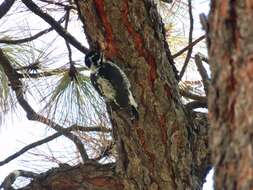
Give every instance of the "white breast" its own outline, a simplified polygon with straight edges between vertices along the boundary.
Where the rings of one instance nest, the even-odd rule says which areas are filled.
[[[113,88],[113,87],[109,81],[103,78],[98,78],[97,82],[99,86],[100,90],[106,99],[111,100],[109,101],[113,101],[115,98],[116,94],[114,89]]]

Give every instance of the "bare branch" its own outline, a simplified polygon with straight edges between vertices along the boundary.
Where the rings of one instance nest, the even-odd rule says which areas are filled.
[[[18,77],[19,79],[26,78],[37,78],[51,76],[60,75],[58,74],[64,73],[70,70],[68,69],[55,69],[51,71],[47,71],[38,73],[28,73],[22,74],[18,73]],[[85,67],[78,67],[80,68],[76,68],[78,72],[84,71],[88,69]],[[18,70],[20,70],[19,68]]]
[[[53,30],[55,29],[52,27],[49,28],[37,33],[37,34],[34,35],[26,38],[14,40],[2,39],[0,39],[0,43],[11,44],[19,44],[29,42],[39,38],[40,37],[52,31]],[[60,19],[57,23],[59,23],[59,24],[63,22],[65,20],[64,17]]]
[[[201,76],[203,82],[204,88],[206,95],[208,94],[208,90],[209,84],[210,83],[208,75],[205,68],[204,67],[202,63],[202,59],[201,59],[200,55],[196,54],[195,57],[195,62],[199,72]]]
[[[71,127],[67,128],[67,130],[76,131],[92,132],[104,132],[108,133],[111,132],[111,129],[103,127],[103,126],[90,127],[86,127],[77,125],[72,125]]]
[[[19,80],[18,75],[19,75],[16,70],[12,68],[11,64],[0,48],[0,61],[4,71],[10,82],[11,87],[15,93],[19,104],[24,110],[27,114],[27,118],[30,120],[38,121],[45,124],[49,126],[55,130],[61,133],[65,136],[73,141],[78,149],[81,155],[83,160],[87,160],[88,159],[88,155],[85,149],[81,140],[76,136],[65,129],[61,126],[49,119],[36,113],[30,105],[25,99],[23,95],[23,86],[21,81]]]
[[[201,96],[194,94],[193,94],[188,91],[181,89],[179,90],[181,95],[188,98],[199,101],[203,102],[207,102],[207,100],[206,96]]]
[[[191,0],[188,0],[189,13],[190,23],[189,35],[188,44],[191,44],[192,43],[193,29],[194,22],[193,18],[192,9]],[[190,60],[193,47],[189,47],[186,57],[186,58],[181,71],[179,75],[179,79],[181,79],[183,76],[187,66]]]
[[[89,49],[84,46],[73,36],[68,32],[60,25],[48,14],[42,11],[33,1],[29,0],[22,0],[23,3],[34,13],[40,17],[46,22],[54,28],[57,33],[61,36],[68,42],[80,51],[84,53],[90,52],[89,51]]]
[[[31,149],[46,143],[53,140],[54,139],[64,134],[62,132],[58,132],[45,138],[30,144],[22,148],[22,149],[8,157],[2,161],[0,161],[0,166],[1,166],[8,163],[14,159],[20,156]],[[106,128],[101,126],[93,127],[87,127],[75,125],[74,125],[70,127],[63,130],[70,131],[75,131],[92,132],[111,132],[111,129]]]
[[[207,36],[203,35],[201,36],[191,43],[184,48],[179,51],[172,56],[173,58],[173,59],[179,56],[189,49],[190,48],[191,48],[197,44],[199,42],[206,38],[206,37]]]
[[[14,4],[15,0],[5,0],[0,6],[0,19],[9,11],[13,4]]]
[[[89,159],[88,155],[85,149],[81,140],[75,135],[71,133],[66,129],[61,126],[53,121],[43,116],[36,113],[29,118],[29,116],[26,117],[31,120],[40,121],[40,122],[45,124],[49,126],[55,130],[61,133],[68,138],[72,140],[75,144],[80,153],[81,156],[83,160],[84,161]]]
[[[72,53],[71,48],[68,41],[66,40],[65,40],[68,51],[69,61],[71,65],[73,63],[72,58]],[[65,26],[64,27],[66,31],[67,31],[69,20],[70,15],[70,11],[68,9],[65,17],[66,18],[65,21]]]
[[[8,157],[2,161],[0,161],[0,166],[1,166],[8,163],[9,162],[23,154],[29,150],[35,147],[39,146],[52,140],[62,135],[63,134],[58,132],[50,136],[36,142],[30,144],[26,146],[17,152]]]
[[[76,76],[78,73],[75,67],[75,63],[76,62],[72,61],[72,52],[69,42],[65,40],[66,45],[68,52],[69,62],[70,66],[68,74],[69,74],[69,76],[73,82],[74,79],[77,80],[77,77]],[[67,32],[68,24],[69,24],[70,10],[67,10],[67,12],[65,18],[66,18],[65,25],[64,27]]]

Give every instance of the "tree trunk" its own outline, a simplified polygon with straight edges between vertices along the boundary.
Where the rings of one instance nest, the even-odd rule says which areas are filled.
[[[207,122],[205,114],[193,114],[185,109],[180,100],[180,96],[178,92],[177,83],[171,64],[172,60],[168,46],[165,40],[165,33],[163,25],[153,1],[149,0],[76,0],[79,10],[80,17],[84,24],[84,28],[88,41],[92,48],[101,48],[104,52],[106,57],[112,59],[125,71],[131,82],[133,93],[138,103],[140,117],[139,121],[131,123],[129,116],[125,113],[120,111],[112,114],[113,131],[118,153],[118,156],[115,168],[110,168],[109,172],[112,176],[108,182],[106,176],[98,170],[94,169],[94,175],[82,173],[79,181],[75,179],[64,178],[64,184],[79,184],[79,188],[84,187],[89,183],[89,189],[108,189],[108,184],[115,184],[110,189],[124,189],[128,190],[145,189],[163,189],[161,190],[176,189],[182,190],[189,189],[201,189],[206,173],[210,167],[207,131]],[[40,183],[41,184],[45,183],[50,187],[61,178],[54,174],[54,178],[48,177],[42,182],[38,182],[34,181],[34,184]],[[57,183],[57,189],[64,189],[64,186],[59,186],[63,183]],[[77,186],[70,188],[69,185],[67,189],[77,189]],[[84,167],[90,165],[85,162]],[[72,172],[71,177],[75,178]]]
[[[253,189],[253,110],[253,85],[252,81],[253,77],[253,29],[252,25],[253,21],[253,1],[245,1],[223,0],[224,1],[213,0],[209,24],[209,33],[210,43],[209,54],[212,73],[212,88],[210,91],[209,102],[210,120],[212,128],[211,131],[210,145],[212,150],[212,158],[215,168],[215,181],[217,189],[236,189],[240,190]]]

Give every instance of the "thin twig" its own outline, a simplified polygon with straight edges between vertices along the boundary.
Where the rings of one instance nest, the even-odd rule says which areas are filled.
[[[77,77],[76,77],[78,73],[75,67],[75,63],[76,62],[72,61],[72,51],[69,43],[66,39],[65,41],[68,52],[69,62],[70,66],[69,70],[68,74],[69,72],[69,76],[73,82],[74,78],[77,82]],[[66,18],[65,25],[64,24],[64,28],[67,32],[68,27],[70,14],[70,10],[67,10],[65,18]]]
[[[188,0],[189,16],[190,22],[189,35],[188,44],[191,44],[192,42],[193,31],[194,19],[193,21],[192,7],[191,0]],[[187,66],[190,60],[193,47],[189,47],[186,57],[186,58],[180,73],[179,75],[179,79],[181,79],[183,76],[185,72]]]
[[[52,31],[53,30],[55,29],[52,27],[49,28],[37,33],[37,34],[34,35],[26,38],[14,40],[2,39],[0,39],[0,43],[11,44],[19,44],[29,42],[39,38],[40,37]],[[62,23],[65,19],[64,17],[60,19],[57,23],[60,23],[58,24]]]
[[[60,25],[48,14],[42,11],[33,1],[29,0],[22,0],[23,3],[34,13],[40,17],[46,22],[54,28],[56,32],[72,45],[80,51],[84,53],[88,53],[89,51],[89,49],[84,46],[73,36],[68,32]]]
[[[191,43],[184,48],[179,51],[173,55],[172,54],[173,59],[179,56],[189,49],[190,48],[191,48],[197,44],[199,42],[206,38],[206,37],[207,36],[203,35],[201,36]]]
[[[0,6],[0,19],[9,11],[13,4],[14,4],[15,0],[5,0]]]
[[[73,62],[72,59],[72,53],[71,48],[68,41],[66,39],[65,41],[68,51],[68,55],[70,64],[74,63]],[[67,32],[69,20],[70,15],[70,11],[68,10],[67,10],[65,18],[65,23],[64,28]]]
[[[25,99],[23,95],[24,94],[23,89],[23,85],[19,78],[18,77],[19,74],[17,72],[12,66],[8,59],[4,54],[2,50],[0,48],[0,61],[4,71],[10,83],[12,90],[15,92],[17,100],[20,106],[23,108],[27,115],[27,118],[30,120],[38,121],[45,124],[49,126],[58,132],[62,133],[65,136],[74,142],[76,146],[80,153],[83,160],[87,160],[88,159],[88,155],[85,149],[81,140],[76,136],[68,131],[58,124],[47,118],[43,116],[36,113],[30,105]]]

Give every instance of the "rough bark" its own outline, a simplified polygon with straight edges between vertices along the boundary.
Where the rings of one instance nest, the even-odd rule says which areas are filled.
[[[79,10],[80,17],[84,24],[85,33],[92,48],[99,47],[104,51],[106,57],[112,59],[125,71],[131,82],[134,95],[139,105],[140,120],[133,123],[130,122],[129,115],[123,111],[113,112],[112,117],[113,131],[118,153],[115,172],[115,177],[111,179],[110,183],[115,184],[120,184],[120,189],[124,189],[128,190],[135,189],[181,189],[201,189],[206,174],[210,166],[209,157],[210,157],[207,138],[207,122],[205,114],[194,114],[187,111],[181,103],[176,81],[171,64],[173,61],[165,39],[165,34],[162,22],[155,5],[149,0],[76,0]],[[101,185],[100,187],[90,185],[88,189],[107,189]],[[48,180],[44,183],[55,183],[60,178],[55,177],[54,179]],[[78,183],[84,183],[88,178],[83,177]],[[65,182],[71,184],[71,179],[66,177]],[[64,187],[57,186],[57,189],[64,189]],[[96,176],[98,171],[94,170],[94,176]],[[75,186],[67,189],[77,189]],[[36,185],[40,185],[35,181]]]
[[[40,175],[40,177],[36,179],[32,183],[25,187],[19,190],[26,190],[30,189],[35,190],[66,190],[89,189],[95,189],[112,190],[116,190],[123,189],[123,181],[116,175],[115,170],[115,165],[113,164],[102,165],[94,162],[87,163],[73,167],[66,165],[64,165],[58,168],[54,168]]]
[[[247,1],[223,0],[224,1],[215,0],[212,3],[209,25],[209,36],[211,44],[209,50],[210,62],[212,70],[212,87],[210,90],[209,102],[210,120],[212,128],[211,131],[210,144],[212,151],[212,158],[215,168],[215,181],[217,189],[236,189],[245,190],[253,189],[253,110],[253,85],[252,81],[253,77],[253,29],[252,25],[253,21],[253,1]]]

